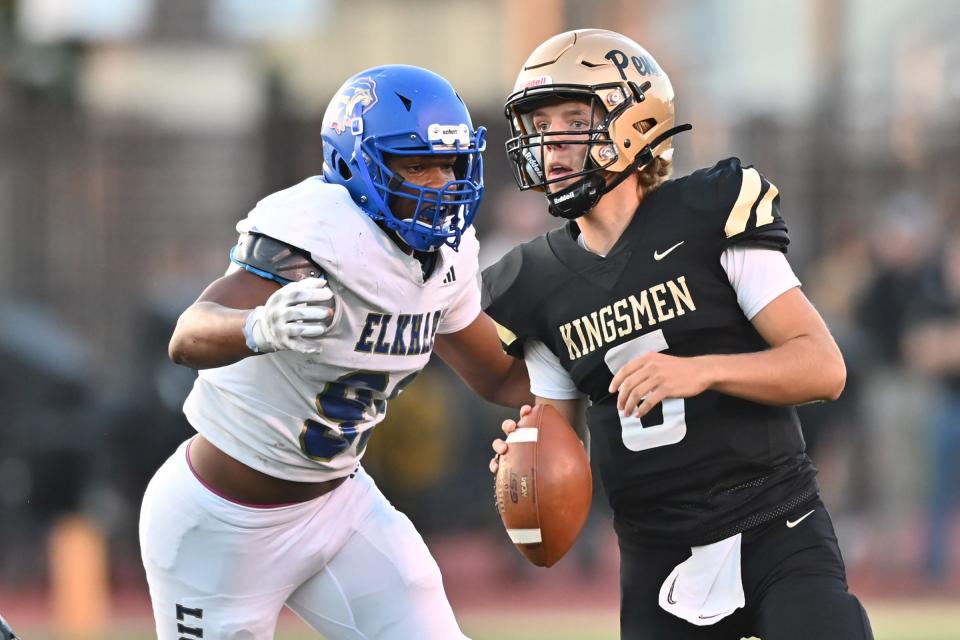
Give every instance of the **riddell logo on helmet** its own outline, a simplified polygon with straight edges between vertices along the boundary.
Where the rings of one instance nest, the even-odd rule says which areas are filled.
[[[527,148],[523,148],[521,152],[524,157],[540,181],[544,181],[545,175],[541,165],[532,152]]]
[[[566,194],[565,194],[554,199],[554,204],[564,202],[573,198],[576,196],[576,192],[571,192]]]
[[[522,85],[523,89],[541,86],[543,85],[552,84],[552,77],[545,75],[534,78],[528,81]]]
[[[359,78],[343,89],[335,99],[338,103],[336,116],[329,126],[341,135],[347,128],[352,128],[355,123],[377,103],[376,82],[372,77],[367,76]]]

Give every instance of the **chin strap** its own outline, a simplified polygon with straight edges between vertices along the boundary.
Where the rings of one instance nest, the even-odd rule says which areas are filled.
[[[665,140],[679,133],[693,129],[691,124],[682,124],[669,129],[658,136],[639,152],[631,164],[607,183],[600,171],[591,173],[573,185],[555,193],[547,193],[548,210],[551,215],[570,220],[578,218],[584,215],[595,206],[602,196],[617,187],[633,173],[654,160],[653,149]]]

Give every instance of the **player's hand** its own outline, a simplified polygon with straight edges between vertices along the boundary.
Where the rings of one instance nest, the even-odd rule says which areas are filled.
[[[253,310],[248,317],[244,329],[248,347],[254,352],[261,353],[290,350],[311,354],[320,352],[321,345],[317,339],[324,335],[331,325],[334,314],[335,298],[325,278],[307,278],[286,285],[274,292],[263,305]]]
[[[489,464],[490,473],[496,474],[499,467],[499,456],[506,453],[508,446],[504,439],[497,439],[492,442],[492,447],[495,453]],[[516,430],[518,422],[512,419],[508,419],[503,421],[501,428],[503,432],[507,435]],[[521,419],[532,412],[532,406],[528,405],[523,405],[520,410],[520,417]]]
[[[618,393],[617,406],[625,417],[632,414],[638,417],[644,416],[655,406],[666,398],[686,398],[700,394],[708,388],[710,383],[704,368],[698,364],[698,359],[694,357],[680,357],[667,355],[657,352],[651,352],[637,357],[625,364],[614,376],[608,389],[612,393]]]

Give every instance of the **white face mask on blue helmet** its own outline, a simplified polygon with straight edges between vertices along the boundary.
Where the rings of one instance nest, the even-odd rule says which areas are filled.
[[[472,224],[483,193],[482,162],[486,130],[482,127],[474,130],[468,110],[451,85],[439,75],[418,67],[405,65],[386,65],[365,70],[348,79],[330,102],[323,119],[322,132],[325,180],[347,187],[355,203],[374,220],[382,223],[413,249],[429,252],[445,245],[456,249],[465,230]],[[406,181],[386,165],[386,156],[453,156],[455,178],[439,188],[421,186]],[[399,218],[390,207],[391,199],[404,199],[416,202],[412,217]]]

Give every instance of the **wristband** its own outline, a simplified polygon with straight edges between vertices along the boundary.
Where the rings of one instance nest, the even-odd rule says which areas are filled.
[[[258,306],[249,313],[244,324],[243,331],[247,347],[254,353],[261,354],[261,348],[257,343],[254,336],[255,325],[261,320],[264,308],[264,306]]]

